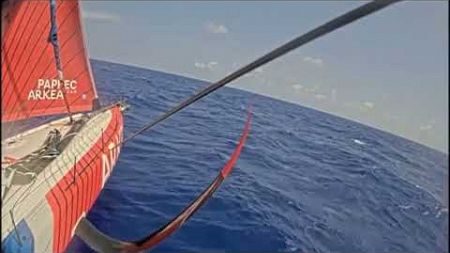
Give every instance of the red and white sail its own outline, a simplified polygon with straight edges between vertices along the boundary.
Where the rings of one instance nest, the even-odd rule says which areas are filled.
[[[2,32],[2,94],[2,122],[15,121],[32,117],[92,110],[97,95],[84,41],[82,25],[80,15],[80,7],[78,1],[56,1],[55,12],[59,52],[58,52],[61,62],[60,67],[63,75],[59,75],[53,46],[49,39],[52,26],[50,5],[48,0],[24,1],[14,0],[7,12],[14,15],[6,15],[7,24]]]

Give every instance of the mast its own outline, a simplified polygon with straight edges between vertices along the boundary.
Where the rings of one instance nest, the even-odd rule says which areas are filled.
[[[56,16],[56,0],[50,0],[50,9],[51,27],[49,37],[49,42],[53,45],[53,49],[55,58],[56,67],[57,69],[58,79],[60,82],[64,80],[63,70],[62,68],[60,50],[58,38],[58,30]],[[73,122],[72,114],[70,110],[70,106],[67,100],[66,93],[63,89],[62,95],[63,93],[63,99],[66,106],[70,121],[69,123],[72,124]]]

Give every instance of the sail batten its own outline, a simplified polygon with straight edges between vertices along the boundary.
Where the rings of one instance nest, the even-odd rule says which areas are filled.
[[[54,30],[51,34],[52,25],[51,18],[51,0],[45,1],[23,1],[15,5],[15,17],[10,17],[10,22],[2,37],[2,122],[16,121],[32,117],[93,110],[94,101],[98,98],[88,59],[84,41],[78,1],[55,0]],[[59,52],[55,53],[50,37],[56,33]],[[60,63],[57,63],[59,57]]]

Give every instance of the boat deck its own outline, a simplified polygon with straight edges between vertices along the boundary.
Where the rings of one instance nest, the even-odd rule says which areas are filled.
[[[39,175],[42,171],[64,148],[70,140],[78,131],[83,124],[83,120],[80,120],[83,115],[79,114],[74,119],[74,123],[70,124],[69,117],[43,125],[7,139],[2,142],[2,184],[1,195],[3,203],[5,197],[11,186],[16,185],[25,185],[29,183]],[[51,138],[57,138],[57,146],[52,148]]]
[[[110,133],[121,133],[120,119],[121,114],[115,109],[106,109],[91,113],[82,113],[73,115],[74,122],[70,124],[67,118],[48,123],[2,141],[2,161],[7,160],[8,154],[17,160],[7,163],[2,163],[2,241],[16,231],[22,224],[26,224],[38,240],[34,241],[36,252],[50,252],[50,247],[59,247],[64,248],[73,235],[79,219],[89,210],[109,175],[102,171],[100,160],[101,156],[95,156],[99,151],[97,143],[105,136],[105,141],[117,143],[120,138]],[[106,152],[108,162],[110,153],[115,154],[113,158],[117,158],[118,152]],[[92,166],[86,165],[92,162]]]
[[[9,138],[1,142],[2,166],[1,164],[2,169],[11,165],[17,160],[19,160],[25,157],[40,148],[48,136],[50,131],[56,129],[60,132],[61,136],[65,136],[71,128],[72,126],[68,124],[70,119],[64,117],[63,119],[46,124]],[[82,115],[80,115],[76,118],[78,118]]]

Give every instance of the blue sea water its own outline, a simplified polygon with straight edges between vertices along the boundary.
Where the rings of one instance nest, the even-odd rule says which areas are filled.
[[[216,193],[181,229],[154,249],[154,252],[221,252],[225,251],[256,252],[448,252],[448,204],[444,199],[444,182],[448,177],[448,156],[408,140],[354,122],[301,106],[232,88],[223,88],[137,138],[124,147],[114,171],[88,217],[99,229],[115,237],[125,240],[137,239],[165,224],[195,198],[215,177],[234,149],[244,124],[247,105],[252,104],[254,117],[250,137],[233,172]],[[92,64],[99,92],[104,103],[125,99],[132,106],[125,116],[125,136],[207,84],[201,81],[151,70],[94,60]],[[67,252],[90,252],[89,248],[75,237]]]

